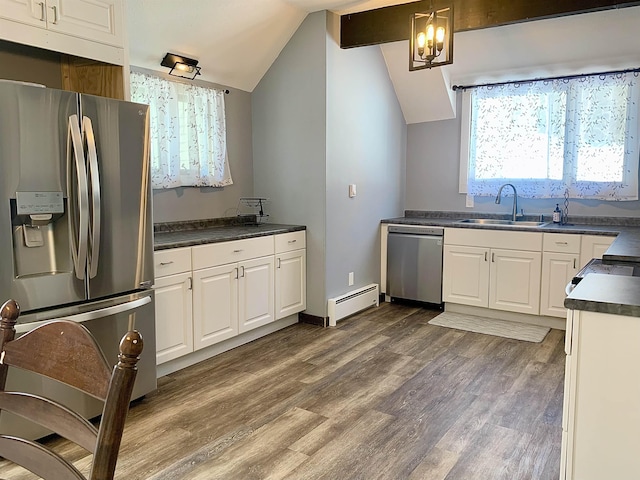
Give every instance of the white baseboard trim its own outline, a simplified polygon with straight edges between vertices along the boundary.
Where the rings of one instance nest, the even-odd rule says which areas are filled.
[[[479,307],[450,303],[445,303],[445,311],[486,317],[523,323],[528,324],[542,326],[562,330],[566,330],[566,318],[562,318],[524,314]]]
[[[156,368],[157,379],[175,372],[237,347],[245,344],[299,322],[298,321],[298,313],[284,318],[229,339],[183,356],[159,365]]]

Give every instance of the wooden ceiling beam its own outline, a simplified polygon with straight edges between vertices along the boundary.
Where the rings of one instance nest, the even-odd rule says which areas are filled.
[[[548,18],[564,16],[572,14],[627,7],[640,5],[640,1],[624,2],[617,0],[511,0],[507,1],[485,0],[454,0],[454,32],[479,29]],[[341,48],[348,48],[385,43],[410,39],[410,14],[420,11],[427,10],[432,2],[428,0],[419,1],[341,16],[341,29],[340,44]],[[433,4],[438,4],[437,0]]]

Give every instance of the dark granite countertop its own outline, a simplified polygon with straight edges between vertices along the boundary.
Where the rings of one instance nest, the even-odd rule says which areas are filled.
[[[384,223],[452,227],[457,228],[532,231],[550,233],[562,233],[616,236],[614,242],[603,256],[605,262],[640,262],[640,218],[630,217],[569,217],[569,224],[555,224],[545,217],[545,224],[539,227],[515,225],[495,225],[460,223],[460,220],[467,218],[483,218],[508,219],[510,216],[492,214],[453,212],[406,211],[406,216],[381,220]],[[529,215],[522,218],[526,221],[536,221],[540,219],[540,215]]]
[[[509,215],[458,212],[406,211],[404,217],[385,219],[382,223],[452,227],[461,228],[530,231],[549,233],[562,233],[616,236],[615,240],[603,256],[603,262],[613,264],[640,265],[640,218],[630,217],[591,217],[569,216],[569,224],[553,224],[547,216],[542,220],[548,222],[538,227],[514,225],[514,226],[459,223],[462,218],[481,218],[510,219]],[[589,274],[581,281],[565,301],[565,306],[572,309],[635,316],[640,317],[640,277],[594,274]],[[530,221],[540,221],[540,215],[526,215],[521,220]]]
[[[182,222],[171,224],[156,225],[154,235],[154,250],[160,250],[236,240],[306,230],[306,226],[264,223],[256,224],[244,224],[240,223],[232,224],[205,222]]]
[[[640,317],[640,277],[636,277],[601,274],[589,274],[582,280],[565,300],[564,304],[566,308],[570,309],[629,316]]]

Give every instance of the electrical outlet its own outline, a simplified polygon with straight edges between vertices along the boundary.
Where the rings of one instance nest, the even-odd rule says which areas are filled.
[[[466,207],[471,208],[475,207],[474,206],[474,196],[469,194],[467,194],[466,197]]]
[[[350,272],[348,276],[348,284],[349,286],[353,286],[354,284],[354,272]]]

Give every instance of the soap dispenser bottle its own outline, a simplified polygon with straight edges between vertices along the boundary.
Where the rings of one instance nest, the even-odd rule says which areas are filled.
[[[562,215],[561,211],[559,208],[559,204],[556,204],[556,207],[554,211],[553,212],[553,223],[561,223],[561,219]]]

